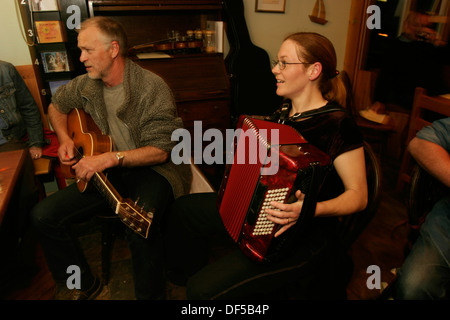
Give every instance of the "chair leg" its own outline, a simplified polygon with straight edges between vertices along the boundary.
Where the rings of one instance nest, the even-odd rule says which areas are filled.
[[[44,200],[42,199],[46,198],[46,192],[44,182],[41,180],[39,176],[35,176],[35,181],[38,191],[39,197],[39,201]]]
[[[110,271],[110,264],[111,254],[113,242],[113,227],[109,221],[102,221],[102,254],[101,252],[102,258],[102,275],[103,285],[107,285],[109,281]]]

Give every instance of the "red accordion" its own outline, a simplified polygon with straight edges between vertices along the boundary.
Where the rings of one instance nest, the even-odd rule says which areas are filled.
[[[275,259],[284,248],[287,238],[296,229],[314,216],[318,192],[331,163],[330,157],[326,154],[307,142],[295,129],[287,125],[241,116],[234,144],[233,160],[231,164],[227,161],[227,166],[218,195],[218,207],[223,223],[231,236],[243,252],[252,259],[258,261],[270,261]],[[274,235],[280,227],[267,219],[265,209],[270,207],[270,201],[289,203],[296,201],[295,192],[299,188],[305,195],[303,207],[298,222],[276,239]],[[259,159],[255,159],[255,155],[259,155]]]

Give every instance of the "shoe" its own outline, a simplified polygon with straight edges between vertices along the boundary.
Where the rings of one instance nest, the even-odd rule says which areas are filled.
[[[102,292],[103,286],[102,282],[97,278],[95,278],[94,283],[90,289],[84,291],[76,289],[68,289],[67,286],[60,284],[57,285],[55,295],[55,300],[93,300]]]
[[[111,293],[110,295],[109,287],[106,285],[104,285],[102,290],[101,291],[98,295],[94,300],[110,300],[111,298]]]
[[[186,294],[186,287],[177,285],[169,281],[167,281],[166,286],[166,300],[185,300],[187,299]]]

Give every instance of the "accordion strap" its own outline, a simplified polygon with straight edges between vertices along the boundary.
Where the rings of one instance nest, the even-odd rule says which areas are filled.
[[[292,116],[289,117],[289,113],[291,106],[290,102],[284,102],[280,110],[280,116],[278,122],[284,124],[285,121],[294,121],[298,119],[301,119],[310,117],[323,114],[337,111],[341,111],[345,112],[346,110],[339,106],[333,103],[329,103],[324,106],[320,108],[315,109],[306,111],[302,113],[296,113]]]

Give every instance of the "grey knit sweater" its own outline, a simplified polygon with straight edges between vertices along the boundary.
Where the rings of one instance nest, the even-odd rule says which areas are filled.
[[[176,106],[172,92],[164,80],[155,74],[142,68],[127,58],[125,67],[123,84],[125,95],[124,103],[117,111],[117,115],[126,125],[137,148],[147,146],[153,146],[170,153],[175,144],[171,139],[172,130],[184,127],[181,118],[177,116]],[[92,80],[85,74],[75,78],[65,85],[60,87],[52,98],[53,105],[61,112],[68,113],[74,108],[82,108],[91,116],[103,134],[109,134],[106,109],[103,97],[103,82],[99,80]],[[190,192],[191,173],[189,165],[176,165],[170,161],[163,164],[152,166],[154,170],[165,177],[172,186],[175,198]]]

